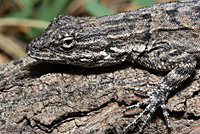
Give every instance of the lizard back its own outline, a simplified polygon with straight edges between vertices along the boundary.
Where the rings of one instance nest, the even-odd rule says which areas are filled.
[[[134,61],[142,52],[147,51],[159,46],[160,42],[164,42],[166,46],[186,50],[197,55],[198,57],[199,49],[199,34],[200,2],[196,1],[186,1],[172,2],[166,3],[144,8],[138,10],[125,12],[119,14],[100,17],[75,17],[68,15],[61,15],[54,19],[42,35],[31,42],[27,48],[27,52],[30,56],[39,60],[56,63],[71,64],[89,67],[102,66],[106,66],[120,63],[126,60],[134,62]]]

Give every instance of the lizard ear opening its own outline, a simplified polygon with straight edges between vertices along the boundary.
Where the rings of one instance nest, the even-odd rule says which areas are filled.
[[[67,37],[63,39],[62,38],[62,42],[63,46],[62,44],[63,48],[64,48],[68,49],[73,47],[75,45],[75,41],[73,37]]]

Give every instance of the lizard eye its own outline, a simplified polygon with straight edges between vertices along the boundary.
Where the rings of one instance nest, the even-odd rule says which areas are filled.
[[[62,44],[63,47],[68,49],[73,47],[75,43],[75,41],[73,37],[67,37],[62,39],[62,43],[63,45]]]

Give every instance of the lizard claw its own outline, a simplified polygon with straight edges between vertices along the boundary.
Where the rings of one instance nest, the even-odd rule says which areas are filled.
[[[166,96],[167,96],[161,89],[160,91],[156,90],[158,91],[154,91],[150,93],[149,94],[149,98],[141,102],[138,102],[137,104],[127,107],[124,111],[124,112],[134,108],[144,106],[142,105],[147,105],[145,109],[138,115],[134,121],[127,126],[126,127],[124,130],[124,133],[132,126],[137,124],[138,122],[145,113],[147,113],[147,117],[143,123],[140,129],[139,128],[139,133],[142,133],[144,128],[149,120],[151,119],[152,115],[156,110],[159,106],[161,106],[165,120],[167,124],[168,128],[172,128],[171,127],[168,115],[169,115],[167,111],[165,103],[166,101]]]

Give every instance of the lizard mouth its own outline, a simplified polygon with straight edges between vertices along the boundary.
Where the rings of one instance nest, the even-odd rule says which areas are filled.
[[[26,49],[27,54],[32,58],[33,58],[40,61],[53,63],[64,64],[72,64],[76,65],[81,63],[82,64],[87,64],[95,59],[96,60],[100,59],[98,55],[79,54],[74,54],[71,52],[73,54],[60,53],[60,50],[59,52],[55,50],[47,49],[43,49],[37,50],[39,49],[33,50],[30,49],[34,49],[28,45]]]
[[[80,50],[79,53],[77,50],[76,54],[72,52],[70,52],[71,54],[62,53],[58,53],[59,50],[55,51],[57,50],[46,49],[38,50],[39,49],[30,50],[34,48],[33,47],[27,46],[26,51],[27,53],[30,57],[40,61],[45,62],[59,64],[69,64],[78,66],[89,67],[93,67],[100,66],[107,62],[109,60],[105,60],[105,54],[99,53],[94,54],[90,54],[86,53],[80,54]]]

